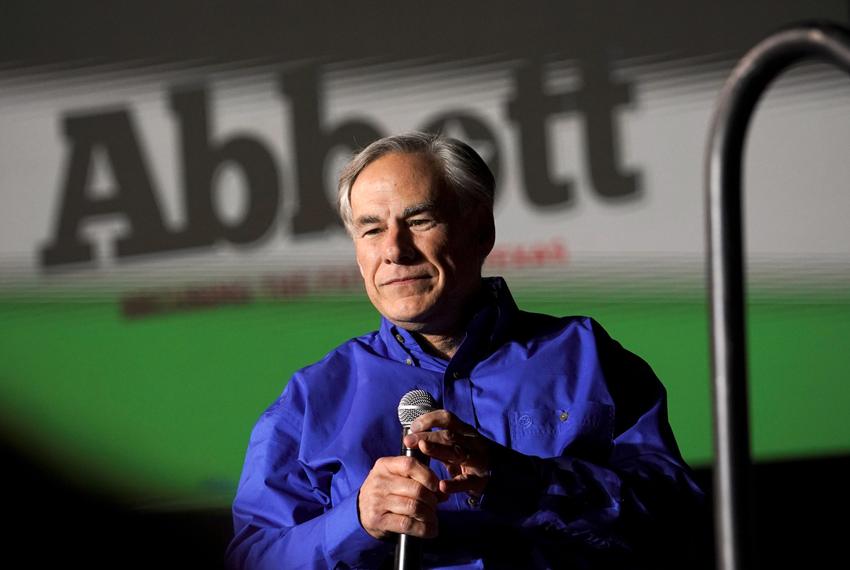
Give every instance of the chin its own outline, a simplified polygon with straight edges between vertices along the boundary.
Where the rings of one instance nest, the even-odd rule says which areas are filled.
[[[398,324],[403,324],[405,328],[412,330],[417,330],[422,324],[427,315],[427,309],[420,306],[413,307],[409,306],[384,306],[384,310],[379,310],[379,312],[391,321]]]
[[[405,324],[405,326],[415,326],[421,322],[423,315],[423,311],[391,311],[384,314],[392,321]]]

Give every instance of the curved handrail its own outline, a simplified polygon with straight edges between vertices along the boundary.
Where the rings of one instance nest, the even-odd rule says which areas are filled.
[[[713,398],[714,408],[714,515],[717,567],[724,570],[741,570],[753,567],[752,551],[747,539],[751,526],[749,487],[750,447],[746,366],[746,342],[744,307],[743,226],[741,184],[744,143],[751,116],[759,99],[772,80],[790,66],[803,59],[816,58],[831,62],[850,72],[850,31],[834,24],[817,22],[796,25],[767,37],[748,52],[738,63],[722,89],[714,115],[708,147],[706,170],[706,189],[708,226]]]

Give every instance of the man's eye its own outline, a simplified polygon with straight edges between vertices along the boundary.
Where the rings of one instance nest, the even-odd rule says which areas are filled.
[[[376,227],[372,228],[370,228],[363,231],[362,234],[364,236],[376,235],[380,232],[380,228]]]
[[[422,226],[426,226],[432,223],[433,220],[426,218],[418,218],[410,220],[408,222],[411,227]]]

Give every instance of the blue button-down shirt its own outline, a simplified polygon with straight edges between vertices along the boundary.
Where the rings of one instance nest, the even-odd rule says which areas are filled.
[[[439,537],[424,541],[424,566],[436,568],[542,568],[629,567],[682,544],[670,531],[687,527],[683,518],[703,497],[681,457],[667,420],[665,391],[647,364],[612,340],[591,318],[558,318],[519,311],[501,278],[485,280],[482,306],[471,320],[464,340],[449,362],[425,352],[414,336],[384,319],[378,331],[350,340],[293,376],[280,398],[265,411],[254,428],[233,509],[235,535],[226,555],[234,568],[379,568],[392,558],[394,543],[371,538],[360,525],[357,508],[358,490],[378,457],[399,455],[402,437],[396,409],[402,396],[413,388],[428,391],[444,407],[493,442],[492,477],[480,502],[460,492],[439,505]],[[450,478],[442,464],[432,459],[431,467],[440,478]]]

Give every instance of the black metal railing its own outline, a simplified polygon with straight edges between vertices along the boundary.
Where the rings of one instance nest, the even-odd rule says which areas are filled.
[[[787,28],[768,37],[748,52],[738,63],[721,91],[712,124],[707,154],[706,187],[709,253],[708,257],[714,417],[714,515],[717,567],[723,570],[745,570],[753,567],[752,536],[752,515],[750,505],[750,443],[747,388],[742,188],[742,165],[745,140],[751,116],[760,98],[772,80],[794,63],[812,58],[833,63],[850,72],[850,30],[828,23],[806,23]]]

